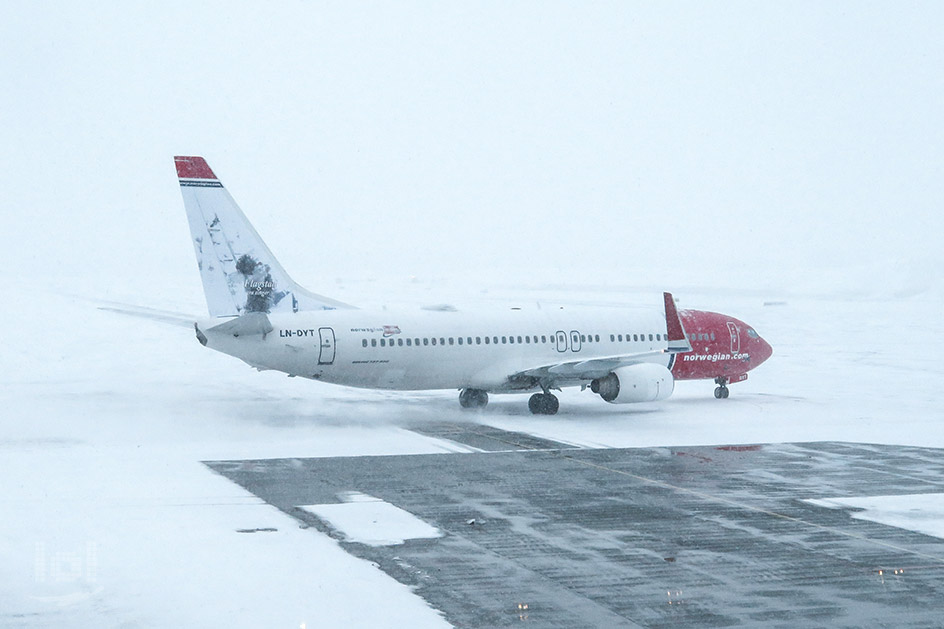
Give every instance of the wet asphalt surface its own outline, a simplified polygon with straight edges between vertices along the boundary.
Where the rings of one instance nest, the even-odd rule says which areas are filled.
[[[526,624],[541,627],[864,627],[944,627],[944,540],[850,517],[850,511],[809,505],[804,499],[944,492],[944,450],[843,443],[819,443],[677,448],[586,449],[480,425],[426,424],[413,430],[479,448],[476,453],[206,462],[208,466],[301,522],[335,537],[349,553],[376,563],[389,575],[412,588],[457,627],[496,627]],[[352,490],[382,499],[440,529],[442,538],[408,540],[394,546],[373,546],[347,541],[343,533],[296,506],[339,503]]]

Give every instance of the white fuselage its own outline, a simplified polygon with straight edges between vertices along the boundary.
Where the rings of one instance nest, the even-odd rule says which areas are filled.
[[[207,336],[207,346],[239,358],[253,366],[352,387],[404,390],[472,388],[495,392],[532,389],[535,384],[509,382],[508,375],[540,365],[553,365],[559,362],[631,354],[663,349],[667,346],[665,313],[657,309],[596,309],[546,307],[542,308],[497,310],[492,312],[327,310],[268,315],[274,329],[266,334],[246,334],[239,337],[211,330],[221,319],[204,322],[199,327]],[[671,356],[659,353],[647,360],[668,367]],[[560,380],[558,386],[581,384]]]

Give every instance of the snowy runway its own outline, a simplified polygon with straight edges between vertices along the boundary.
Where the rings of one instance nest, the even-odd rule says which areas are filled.
[[[937,623],[943,613],[944,540],[900,528],[854,518],[845,510],[810,504],[809,500],[843,495],[944,493],[944,451],[924,448],[828,443],[620,449],[583,449],[545,442],[534,444],[529,436],[482,426],[456,425],[451,436],[464,443],[508,445],[472,453],[212,462],[207,465],[299,521],[336,538],[347,552],[376,563],[388,574],[413,589],[456,626],[510,626],[528,620],[545,627],[651,626],[779,626],[786,620],[798,625],[861,626],[872,623],[917,627]],[[344,505],[352,492],[362,492],[397,507],[443,535],[385,545],[350,540],[329,517],[299,505]],[[432,425],[428,430],[446,436],[448,427]]]

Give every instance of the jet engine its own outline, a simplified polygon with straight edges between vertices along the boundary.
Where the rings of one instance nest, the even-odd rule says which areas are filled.
[[[670,396],[674,389],[674,379],[671,373],[666,367],[653,363],[640,363],[619,368],[602,378],[594,379],[590,386],[592,391],[599,394],[605,401],[616,404],[647,402],[661,400]]]

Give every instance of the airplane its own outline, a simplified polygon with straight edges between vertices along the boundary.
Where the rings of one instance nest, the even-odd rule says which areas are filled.
[[[193,324],[200,344],[235,357],[260,370],[276,370],[298,377],[353,387],[409,391],[458,389],[461,408],[485,408],[490,393],[532,393],[528,407],[533,414],[553,415],[559,411],[559,399],[551,392],[566,387],[588,388],[608,403],[621,404],[657,401],[670,397],[676,380],[714,379],[716,399],[729,397],[728,385],[746,380],[749,372],[771,357],[772,347],[744,322],[724,314],[676,308],[674,297],[666,291],[661,308],[634,309],[554,308],[514,308],[485,312],[462,312],[448,306],[411,311],[365,310],[306,290],[291,280],[202,156],[176,156],[175,162],[210,317]]]

